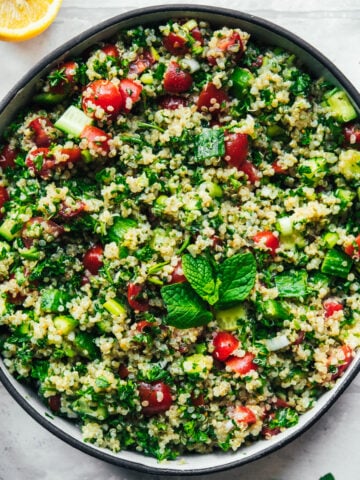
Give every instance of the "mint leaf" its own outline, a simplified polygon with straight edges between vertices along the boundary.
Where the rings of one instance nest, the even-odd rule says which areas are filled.
[[[206,301],[211,305],[213,305],[219,300],[219,293],[220,279],[217,279],[210,262],[203,256],[194,257],[191,255],[187,254],[182,256],[182,267],[185,275],[191,286],[202,299]]]
[[[256,270],[256,264],[254,256],[249,252],[245,253],[237,254],[225,260],[219,267],[219,276],[221,283],[219,290],[219,300],[216,306],[218,308],[225,308],[233,306],[247,298],[255,284]]]
[[[175,284],[167,285],[161,288],[161,294],[166,307],[168,314],[165,320],[165,323],[180,329],[183,329],[195,327],[207,324],[212,320],[212,314],[206,309],[206,304],[187,283],[177,283]]]
[[[320,478],[319,480],[335,480],[335,477],[330,473],[329,473],[325,475]]]

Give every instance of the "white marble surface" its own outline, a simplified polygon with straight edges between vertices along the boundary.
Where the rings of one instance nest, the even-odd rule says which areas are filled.
[[[360,468],[359,442],[360,434],[360,378],[358,377],[332,408],[312,429],[283,449],[255,463],[210,477],[215,480],[317,480],[327,472],[332,472],[337,480],[360,480]],[[41,427],[20,408],[0,385],[0,480],[138,480],[143,478],[154,480],[159,477],[145,475],[119,468],[89,457],[60,441]],[[263,17],[293,31],[311,43],[332,60],[360,90],[360,0],[234,0],[230,2],[219,0],[215,2],[197,0],[198,4],[214,4],[244,11]],[[131,9],[163,3],[150,0],[137,0],[121,2],[117,0],[64,0],[62,8],[54,24],[42,35],[25,43],[11,44],[0,42],[1,73],[0,80],[0,100],[7,92],[36,61],[68,39],[103,20]],[[197,476],[197,480],[205,480],[206,476]]]

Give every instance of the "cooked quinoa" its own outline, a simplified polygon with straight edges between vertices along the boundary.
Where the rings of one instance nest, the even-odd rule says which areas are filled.
[[[85,441],[116,451],[130,449],[167,460],[189,451],[237,450],[248,443],[273,436],[294,425],[327,389],[331,389],[355,356],[360,334],[360,233],[358,188],[360,184],[360,132],[355,111],[346,94],[323,79],[314,78],[291,52],[261,44],[240,29],[219,28],[191,18],[154,27],[127,30],[105,43],[96,44],[82,56],[61,64],[40,81],[32,102],[3,133],[0,154],[0,348],[6,366],[15,377],[34,388],[52,412],[79,424]]]

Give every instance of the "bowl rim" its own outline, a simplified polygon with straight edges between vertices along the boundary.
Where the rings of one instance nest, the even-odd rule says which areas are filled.
[[[360,109],[360,93],[341,71],[325,56],[313,46],[294,33],[270,21],[248,13],[226,8],[203,5],[179,4],[163,5],[134,9],[107,19],[77,35],[52,51],[35,64],[14,86],[0,102],[0,116],[18,93],[37,75],[47,68],[50,64],[80,43],[108,28],[128,20],[134,20],[138,17],[160,13],[178,14],[182,12],[217,15],[250,23],[265,29],[289,41],[299,47],[325,67],[344,88]],[[46,419],[18,390],[15,385],[17,381],[7,370],[0,358],[0,380],[8,392],[25,411],[44,428],[68,444],[85,453],[112,464],[148,474],[189,476],[215,473],[235,468],[260,459],[290,443],[304,433],[324,415],[355,378],[360,370],[360,356],[354,360],[354,365],[344,376],[334,388],[328,392],[329,397],[314,415],[301,426],[292,430],[281,440],[247,457],[239,458],[224,465],[189,469],[185,470],[173,468],[162,468],[160,462],[157,468],[112,455],[72,436]]]

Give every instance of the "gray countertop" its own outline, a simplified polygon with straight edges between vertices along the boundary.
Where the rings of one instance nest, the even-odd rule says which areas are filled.
[[[211,476],[213,480],[316,480],[330,471],[337,480],[360,480],[360,459],[358,443],[360,436],[360,378],[358,377],[325,416],[307,432],[289,445],[261,460],[244,467]],[[81,453],[64,443],[42,428],[22,410],[0,385],[0,480],[136,480],[144,478],[154,480],[160,477],[141,474],[110,465]],[[286,0],[235,0],[231,2],[220,0],[215,2],[197,0],[197,4],[214,4],[244,11],[270,20],[294,32],[316,47],[336,64],[356,87],[360,89],[360,0]],[[41,36],[24,43],[11,44],[0,42],[0,56],[3,74],[0,79],[0,100],[7,92],[35,62],[68,39],[103,20],[131,9],[165,3],[148,0],[137,0],[121,2],[117,0],[64,0],[62,8],[54,24]],[[208,477],[198,475],[199,480]]]

